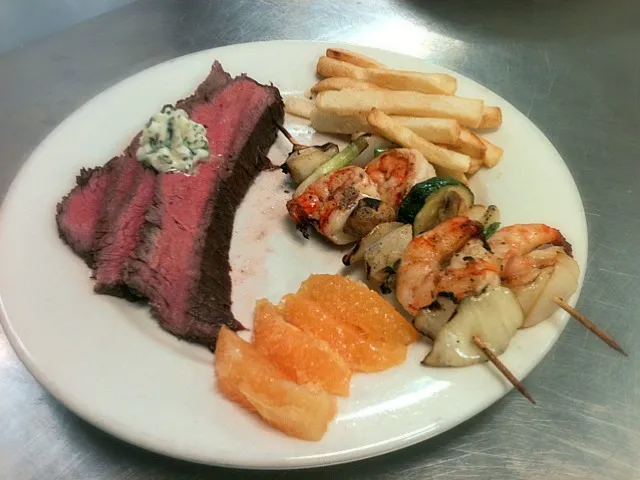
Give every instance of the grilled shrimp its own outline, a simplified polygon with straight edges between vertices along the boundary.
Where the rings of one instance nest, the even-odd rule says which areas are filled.
[[[558,253],[563,251],[571,256],[572,252],[572,247],[558,230],[543,224],[517,224],[499,229],[488,241],[489,246],[501,265],[501,276],[504,284],[509,287],[516,287],[531,283],[538,277],[544,268],[556,265]],[[540,248],[548,245],[554,245],[555,247]]]
[[[365,171],[377,186],[381,199],[398,211],[402,201],[414,185],[437,175],[434,168],[419,151],[412,149],[391,149],[381,154],[365,167]]]
[[[403,254],[396,278],[396,293],[399,301],[410,314],[415,315],[419,310],[432,304],[441,294],[460,300],[466,296],[480,292],[488,285],[496,285],[500,283],[499,266],[492,255],[484,249],[481,241],[475,241],[482,233],[482,223],[460,216],[445,221],[428,231],[414,238]],[[456,255],[460,250],[462,255]]]
[[[439,292],[451,292],[455,297],[456,301],[477,293],[489,285],[500,285],[499,265],[494,255],[486,249],[482,240],[478,238],[472,238],[453,256],[449,265],[442,273],[439,283]]]
[[[366,197],[380,199],[376,186],[362,168],[355,166],[350,166],[332,172],[321,177],[313,183],[300,195],[287,202],[287,210],[299,229],[307,238],[307,228],[312,225],[320,233],[336,244],[343,245],[357,240],[356,236],[345,231],[345,225],[351,214],[356,208],[360,200]]]

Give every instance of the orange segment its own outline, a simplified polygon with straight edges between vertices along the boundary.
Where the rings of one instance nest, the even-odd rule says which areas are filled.
[[[351,375],[351,370],[340,355],[330,348],[326,342],[316,338],[285,322],[275,306],[263,298],[256,303],[254,322],[254,336],[253,343],[257,351],[264,355],[292,380],[299,384],[316,384],[328,392],[348,397]]]
[[[303,331],[328,343],[345,360],[352,370],[363,372],[372,372],[381,371],[403,363],[407,354],[407,347],[399,343],[389,343],[368,339],[355,327],[338,321],[315,302],[301,295],[292,294],[284,297],[281,306],[286,321],[294,325]]]
[[[340,275],[316,274],[311,276],[302,283],[298,293],[316,302],[331,315],[362,330],[368,336],[373,339],[389,342],[398,342],[404,344],[409,344],[417,340],[418,335],[413,326],[382,297],[362,283]]]
[[[223,326],[218,337],[215,356],[215,370],[220,390],[230,399],[239,403],[250,410],[255,411],[269,424],[289,435],[308,440],[319,440],[326,431],[328,424],[337,412],[336,398],[319,389],[314,389],[298,385],[286,379],[282,372],[251,345]]]

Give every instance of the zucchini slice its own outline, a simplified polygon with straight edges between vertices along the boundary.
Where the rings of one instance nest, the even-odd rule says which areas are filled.
[[[415,185],[404,199],[399,209],[398,218],[400,222],[413,224],[414,235],[418,235],[432,228],[443,221],[464,214],[474,203],[474,196],[471,190],[460,182],[450,177],[434,177]]]

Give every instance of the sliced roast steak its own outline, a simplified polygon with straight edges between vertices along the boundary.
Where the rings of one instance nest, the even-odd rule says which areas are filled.
[[[158,176],[155,195],[142,230],[142,240],[129,267],[127,285],[148,299],[155,314],[163,327],[178,337],[212,346],[223,323],[237,330],[243,327],[231,314],[231,287],[228,256],[235,211],[256,176],[271,163],[265,157],[277,134],[277,124],[283,120],[283,104],[277,89],[259,84],[247,77],[241,76],[230,82],[207,101],[194,107],[190,113],[191,119],[206,126],[211,153],[209,161],[200,164],[195,175],[166,174]]]
[[[65,196],[57,206],[56,221],[59,234],[65,243],[91,267],[93,259],[92,255],[97,224],[104,206],[109,178],[115,158],[104,166],[90,169],[82,169],[76,179],[76,185],[67,196]]]
[[[126,159],[128,166],[136,165],[137,169],[131,168],[128,174],[133,175],[132,183],[126,189],[126,196],[120,205],[114,205],[118,212],[110,219],[108,231],[103,235],[97,243],[98,248],[94,256],[94,276],[96,283],[94,288],[96,292],[126,297],[132,293],[127,289],[124,278],[127,259],[133,254],[139,242],[141,229],[144,222],[145,215],[152,201],[157,175],[152,169],[144,167],[136,160],[130,157]]]
[[[112,173],[109,188],[109,195],[106,199],[106,206],[99,225],[96,244],[94,276],[96,280],[95,292],[127,297],[133,294],[127,287],[125,276],[128,258],[133,255],[138,244],[145,215],[152,202],[157,174],[152,169],[146,168],[135,158],[138,142],[136,137],[129,148],[123,154],[119,171]],[[189,98],[179,101],[179,107],[190,113],[196,106],[207,102],[231,80],[229,74],[224,71],[219,63],[215,62],[208,76]]]
[[[211,155],[208,161],[199,164],[193,176],[176,173],[159,174],[136,161],[137,136],[123,153],[102,167],[81,171],[75,188],[59,204],[56,218],[60,235],[93,269],[97,292],[129,297],[132,293],[147,299],[161,326],[178,337],[213,347],[221,325],[227,325],[236,330],[244,328],[231,314],[231,289],[229,251],[235,212],[251,184],[260,172],[271,165],[266,155],[277,134],[277,125],[282,122],[284,115],[282,99],[276,88],[259,84],[245,75],[232,79],[216,61],[209,75],[190,97],[177,102],[176,107],[186,110],[192,120],[206,127]]]

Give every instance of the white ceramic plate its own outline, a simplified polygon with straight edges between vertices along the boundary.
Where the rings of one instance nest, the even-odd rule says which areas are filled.
[[[260,82],[273,82],[284,94],[305,92],[315,81],[314,64],[329,44],[306,42],[269,42],[231,46],[192,54],[155,66],[118,84],[93,99],[64,121],[35,151],[14,182],[0,215],[0,290],[6,335],[28,369],[54,396],[87,421],[127,441],[164,454],[204,463],[255,468],[290,468],[339,463],[381,454],[437,435],[490,406],[511,387],[486,364],[460,369],[431,369],[418,364],[429,348],[425,342],[412,346],[406,364],[383,373],[354,375],[351,397],[339,401],[339,414],[321,442],[306,442],[286,437],[224,398],[216,391],[210,351],[178,340],[161,330],[145,309],[122,300],[93,294],[88,269],[58,238],[54,220],[55,205],[70,188],[80,167],[102,164],[120,151],[151,115],[164,104],[186,96],[201,82],[215,58],[232,74],[248,73]],[[475,175],[473,185],[482,200],[489,200],[501,208],[503,223],[541,222],[560,227],[575,248],[576,258],[584,274],[587,251],[587,233],[583,207],[573,180],[557,151],[532,123],[505,100],[471,80],[458,75],[460,96],[478,97],[503,109],[504,126],[488,137],[506,149],[503,161],[497,168]],[[234,314],[250,327],[253,301],[263,295],[276,302],[283,294],[296,290],[300,281],[313,272],[339,272],[341,252],[314,240],[302,242],[287,219],[281,173],[263,173],[249,193],[237,216],[231,255],[234,272]],[[502,360],[522,379],[543,357],[563,330],[567,317],[559,313],[551,320],[517,334]],[[453,73],[422,60],[373,49],[353,47],[398,69]],[[282,161],[289,148],[281,138],[271,151],[274,162]],[[299,119],[288,118],[290,129],[304,139],[310,132]]]

